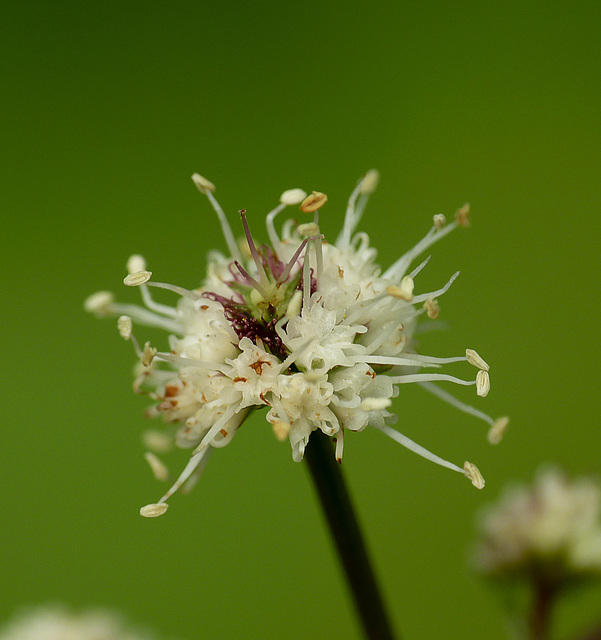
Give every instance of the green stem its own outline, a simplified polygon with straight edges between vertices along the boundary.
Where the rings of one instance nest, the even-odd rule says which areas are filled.
[[[338,552],[366,637],[370,640],[393,640],[394,636],[359,526],[339,464],[336,462],[330,438],[319,431],[314,431],[311,436],[305,451],[305,456],[326,518]]]

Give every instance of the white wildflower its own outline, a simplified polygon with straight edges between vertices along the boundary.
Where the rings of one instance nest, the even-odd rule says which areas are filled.
[[[250,411],[263,408],[277,438],[289,440],[294,460],[301,460],[312,431],[319,430],[336,439],[336,459],[342,458],[345,431],[360,431],[371,425],[422,456],[464,475],[478,487],[484,484],[474,464],[461,467],[436,456],[389,426],[397,417],[388,410],[401,385],[415,382],[435,395],[492,426],[498,423],[486,414],[457,400],[437,383],[452,383],[476,387],[477,395],[485,395],[490,385],[488,365],[472,348],[455,357],[435,357],[418,353],[414,339],[417,323],[438,318],[438,299],[450,288],[458,272],[434,291],[419,291],[419,274],[429,260],[411,266],[428,248],[456,228],[468,224],[468,207],[462,207],[452,223],[445,224],[439,214],[425,237],[382,273],[366,233],[356,232],[368,199],[377,184],[378,174],[371,170],[357,185],[349,198],[343,227],[335,243],[325,242],[319,230],[319,215],[328,200],[324,192],[295,189],[284,191],[277,206],[267,214],[266,227],[271,246],[255,244],[244,211],[240,211],[244,240],[238,243],[224,212],[213,195],[214,185],[196,173],[192,179],[216,211],[230,255],[211,252],[205,281],[200,288],[191,290],[153,280],[142,255],[129,258],[126,285],[139,287],[144,306],[118,303],[107,292],[90,297],[84,307],[99,316],[127,316],[118,324],[123,337],[129,337],[144,367],[139,367],[134,387],[138,393],[146,393],[155,403],[150,412],[177,426],[172,434],[175,445],[193,449],[191,459],[170,490],[158,502],[142,508],[142,515],[155,516],[165,512],[167,498],[185,483],[195,482],[211,450],[228,444]],[[130,319],[134,324],[163,328],[169,335],[168,351],[158,351],[148,343],[141,349],[130,327]],[[313,215],[308,222],[286,221],[278,233],[274,218],[289,205],[300,205],[300,210]],[[480,370],[467,380],[436,370],[460,362],[473,364]],[[165,289],[179,296],[174,307],[154,301],[151,287]],[[154,472],[163,478],[168,474],[156,457],[146,455]]]
[[[601,487],[594,479],[583,477],[571,480],[555,469],[547,469],[539,472],[532,486],[518,486],[509,489],[496,504],[487,508],[480,517],[477,546],[475,550],[475,563],[480,572],[487,575],[510,577],[526,576],[531,574],[546,575],[553,580],[564,580],[593,574],[601,575]]]

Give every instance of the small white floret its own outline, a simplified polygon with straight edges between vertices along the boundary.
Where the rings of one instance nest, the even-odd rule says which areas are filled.
[[[479,489],[484,488],[485,484],[484,478],[476,466],[470,462],[466,461],[464,464],[464,472],[466,477],[472,482],[473,486]]]
[[[168,507],[168,503],[162,502],[164,503],[160,503],[150,504],[145,506],[140,509],[140,515],[144,517],[149,517],[149,518],[161,516],[167,511]]]
[[[87,298],[84,302],[84,309],[90,313],[102,314],[104,313],[109,314],[111,311],[111,307],[114,302],[114,296],[112,292],[106,291],[98,291]]]
[[[476,379],[476,385],[477,395],[481,397],[486,397],[490,390],[490,380],[489,373],[484,370],[479,370]]]
[[[128,258],[126,267],[129,274],[135,273],[141,271],[146,271],[146,261],[144,257],[138,254],[134,254]]]
[[[367,172],[361,182],[361,186],[360,191],[361,194],[370,194],[374,192],[378,185],[380,176],[378,170],[372,169]]]
[[[384,409],[390,406],[393,402],[388,398],[383,398],[369,397],[363,399],[361,403],[359,408],[363,411],[376,411]]]
[[[131,336],[132,330],[132,321],[130,317],[125,315],[121,315],[118,319],[117,323],[119,332],[122,338],[129,340]]]
[[[479,369],[488,372],[490,369],[490,367],[476,351],[471,349],[466,349],[466,357],[468,362]]]
[[[199,174],[195,172],[192,176],[192,179],[195,185],[199,190],[202,193],[206,195],[210,191],[211,193],[215,191],[215,185],[207,179]]]
[[[152,272],[144,270],[131,273],[126,276],[123,281],[125,285],[130,286],[138,286],[145,283],[149,281],[152,275]]]
[[[298,187],[294,189],[286,190],[281,194],[280,199],[281,203],[289,206],[293,206],[301,203],[307,196],[306,192]]]
[[[509,422],[509,417],[506,416],[496,419],[490,428],[487,436],[488,440],[491,444],[495,445],[500,443],[508,426]]]

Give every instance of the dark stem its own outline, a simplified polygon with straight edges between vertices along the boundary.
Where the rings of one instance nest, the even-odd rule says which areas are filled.
[[[336,462],[330,438],[318,430],[312,433],[305,451],[305,456],[325,515],[347,578],[366,637],[372,640],[393,640],[394,636],[359,526],[341,470],[340,465]]]
[[[548,640],[550,637],[551,616],[557,591],[556,587],[543,579],[533,581],[533,598],[530,616],[530,632],[532,640]]]

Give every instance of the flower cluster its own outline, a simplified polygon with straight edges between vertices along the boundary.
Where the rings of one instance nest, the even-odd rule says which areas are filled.
[[[341,461],[346,432],[373,427],[427,459],[467,476],[478,489],[485,485],[477,468],[467,461],[463,468],[436,456],[389,426],[397,418],[389,409],[402,384],[415,383],[463,411],[490,424],[489,441],[498,443],[509,419],[495,419],[459,401],[435,383],[444,382],[475,386],[478,396],[486,396],[490,387],[489,366],[473,349],[455,357],[435,357],[417,353],[414,337],[420,320],[435,321],[439,313],[438,299],[450,288],[458,272],[436,291],[414,294],[414,281],[430,258],[413,267],[415,259],[457,227],[469,225],[469,206],[461,207],[450,224],[441,213],[434,216],[432,228],[422,240],[382,273],[367,234],[356,231],[369,197],[377,184],[378,174],[371,170],[360,180],[350,197],[342,230],[334,243],[326,242],[319,229],[319,212],[328,199],[324,193],[292,189],[282,193],[279,204],[265,217],[269,244],[256,246],[243,211],[239,211],[245,238],[238,242],[214,194],[214,185],[197,173],[193,177],[196,187],[207,197],[220,220],[229,254],[210,253],[207,277],[200,288],[190,290],[153,280],[141,255],[130,257],[125,285],[139,287],[144,306],[117,303],[110,292],[98,292],[86,300],[86,309],[98,316],[117,315],[120,335],[132,341],[140,360],[134,388],[154,400],[151,415],[161,415],[168,424],[176,425],[171,433],[177,446],[192,449],[191,461],[159,502],[142,508],[142,516],[160,516],[167,508],[167,499],[185,483],[194,483],[210,451],[227,445],[250,412],[263,408],[277,438],[290,441],[293,459],[300,462],[312,431],[319,430],[336,440],[335,457]],[[132,332],[132,323],[162,328],[169,333],[169,350],[159,351],[148,343],[141,347]],[[165,480],[169,474],[155,452],[166,445],[163,434],[152,432],[147,443],[156,450],[146,456],[156,476]],[[278,234],[274,219],[285,207],[298,205],[310,217],[303,223],[288,219]],[[436,370],[455,362],[466,362],[476,368],[474,379],[465,380]],[[170,290],[180,298],[174,308],[160,303],[151,297],[151,287]]]
[[[75,614],[58,607],[49,607],[35,610],[25,613],[11,621],[5,628],[0,631],[0,640],[151,640],[148,635],[141,635],[133,631],[118,617],[113,614],[102,611],[89,612]]]
[[[483,513],[479,525],[479,538],[475,553],[476,566],[482,574],[497,577],[531,577],[553,584],[586,576],[601,575],[601,489],[597,481],[589,478],[568,479],[556,469],[550,468],[539,472],[532,486],[519,486],[508,490],[498,503]]]

